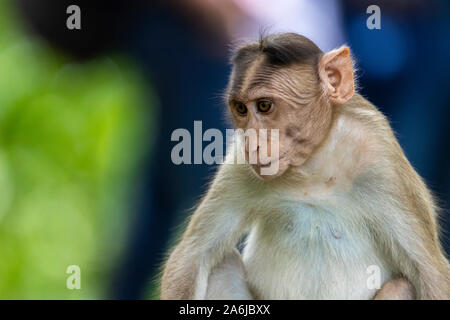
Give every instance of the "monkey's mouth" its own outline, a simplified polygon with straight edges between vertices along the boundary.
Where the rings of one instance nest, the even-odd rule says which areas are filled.
[[[280,156],[275,158],[267,159],[267,161],[262,162],[258,162],[257,166],[261,168],[266,168],[271,166],[275,164],[288,156],[288,154],[286,151],[284,154],[280,155]]]
[[[268,162],[253,164],[251,165],[252,169],[256,175],[260,178],[264,180],[269,180],[276,177],[281,175],[285,170],[283,168],[285,167],[280,165],[282,159],[286,158],[287,154],[279,157],[271,159],[268,159]]]
[[[268,168],[275,164],[277,164],[281,159],[282,158],[278,158],[270,160],[267,164],[261,164],[263,163],[256,165],[260,168]]]
[[[275,164],[285,157],[286,156],[281,156],[283,157],[272,158],[274,159],[268,159],[265,161],[259,161],[255,164],[250,164],[254,167],[263,168],[267,168]]]

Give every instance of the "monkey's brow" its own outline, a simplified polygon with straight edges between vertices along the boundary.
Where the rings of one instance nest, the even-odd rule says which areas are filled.
[[[233,90],[231,95],[235,100],[242,101],[251,101],[257,99],[257,98],[268,97],[278,94],[276,93],[281,90],[279,86],[275,85],[277,81],[282,81],[286,79],[286,75],[282,73],[279,73],[270,68],[266,67],[262,67],[259,71],[255,72],[248,86],[242,91],[242,87],[238,87]]]
[[[261,84],[257,86],[253,86],[244,91],[240,90],[231,91],[228,95],[228,101],[239,101],[243,102],[255,100],[259,98],[266,97],[266,98],[274,95],[275,93],[270,86],[271,85],[262,84],[261,82]]]

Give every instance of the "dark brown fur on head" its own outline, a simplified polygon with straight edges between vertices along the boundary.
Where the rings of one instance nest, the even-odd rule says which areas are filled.
[[[265,57],[262,67],[269,71],[278,68],[300,63],[313,65],[317,66],[319,60],[323,53],[312,41],[305,37],[294,33],[284,33],[265,36],[261,34],[259,41],[235,48],[232,57],[231,61],[233,65],[233,71],[232,78],[230,82],[231,87],[228,88],[228,95],[234,96],[232,94],[239,92],[242,88],[243,81],[250,66],[260,55]],[[258,83],[258,80],[264,81],[264,79],[256,79],[252,86],[256,86],[264,83]],[[265,78],[269,78],[270,73],[268,73]]]

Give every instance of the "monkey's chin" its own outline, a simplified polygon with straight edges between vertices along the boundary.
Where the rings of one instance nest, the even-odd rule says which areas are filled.
[[[288,167],[289,166],[280,163],[277,165],[279,166],[274,168],[269,165],[265,166],[259,165],[250,165],[252,172],[261,180],[266,181],[270,181],[275,179],[283,175],[286,171]]]

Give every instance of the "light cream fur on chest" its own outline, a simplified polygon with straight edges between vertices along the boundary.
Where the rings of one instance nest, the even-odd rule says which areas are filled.
[[[346,216],[345,209],[346,205],[342,202],[342,207],[337,206],[319,207],[314,204],[300,201],[280,200],[272,199],[279,202],[276,207],[283,208],[283,212],[270,212],[270,210],[259,212],[261,219],[256,219],[248,238],[243,255],[243,259],[247,270],[249,285],[259,298],[266,299],[369,299],[375,294],[376,288],[369,288],[367,282],[369,275],[368,270],[369,266],[377,265],[381,272],[381,284],[391,277],[382,258],[377,255],[368,231],[352,217]]]

